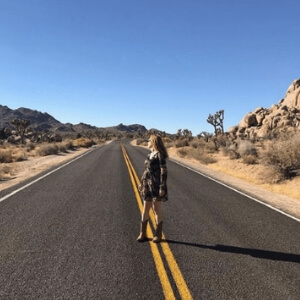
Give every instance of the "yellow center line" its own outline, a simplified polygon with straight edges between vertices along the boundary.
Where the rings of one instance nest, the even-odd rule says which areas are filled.
[[[161,245],[164,254],[172,275],[175,282],[180,295],[182,299],[188,300],[193,299],[191,294],[181,272],[173,254],[167,242],[163,242]],[[150,246],[162,285],[164,293],[166,299],[175,299],[175,297],[168,278],[165,270],[163,266],[162,260],[158,250],[158,246],[154,243],[150,243]],[[121,143],[121,147],[123,152],[124,158],[128,168],[131,180],[140,212],[142,212],[143,208],[142,200],[138,191],[137,186],[140,185],[140,181],[132,164],[127,154],[125,147]],[[155,218],[153,213],[151,210],[150,215],[150,219],[153,225],[155,224]],[[147,236],[151,237],[154,235],[148,225],[147,232]],[[166,239],[163,232],[162,237],[165,241]],[[159,255],[159,258],[155,257]]]

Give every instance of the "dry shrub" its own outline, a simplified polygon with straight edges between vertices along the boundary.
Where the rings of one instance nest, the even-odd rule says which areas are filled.
[[[178,150],[177,151],[177,152],[180,156],[185,158],[185,157],[189,158],[194,159],[204,164],[209,164],[216,163],[217,160],[216,159],[209,156],[202,150],[193,148],[186,147]]]
[[[28,159],[25,151],[27,150],[21,149],[15,149],[17,150],[13,152],[13,161],[17,162],[24,161]]]
[[[208,153],[213,153],[217,152],[216,145],[213,141],[208,141],[210,142],[206,143],[205,147],[205,151]]]
[[[227,145],[228,139],[226,136],[227,135],[221,134],[218,135],[213,138],[213,139],[215,143],[217,146],[217,148],[224,147]]]
[[[274,166],[268,165],[270,166],[265,166],[265,167],[262,172],[261,170],[258,175],[258,177],[259,181],[264,184],[275,184],[283,180],[284,179],[283,177],[277,170]]]
[[[226,146],[221,148],[222,150],[223,155],[229,157],[230,160],[234,160],[240,158],[240,154],[237,151],[237,145],[235,144],[229,144],[231,145],[226,145]]]
[[[26,151],[29,152],[34,150],[36,146],[34,143],[29,143],[27,144],[26,145]]]
[[[202,139],[195,139],[190,143],[191,147],[192,147],[196,149],[204,149],[207,143]]]
[[[165,145],[165,143],[172,143],[173,141],[173,140],[167,137],[163,137],[162,139]]]
[[[66,146],[62,143],[57,143],[58,151],[59,152],[63,153],[67,153],[67,149],[68,150]]]
[[[59,150],[58,146],[55,144],[45,144],[43,145],[42,145],[36,150],[38,155],[43,156],[51,155],[55,155],[58,154]]]
[[[246,157],[251,156],[256,157],[258,156],[256,147],[255,146],[253,143],[247,140],[242,140],[239,142],[238,149],[238,153],[239,153],[241,157]]]
[[[198,142],[196,141],[192,141],[190,144],[191,147],[197,149],[198,147]]]
[[[6,178],[10,177],[11,170],[10,169],[8,166],[2,166],[4,165],[0,166],[0,180],[6,179]]]
[[[280,179],[289,179],[295,175],[295,170],[300,170],[300,133],[299,133],[286,137],[277,140],[273,140],[267,145],[266,149],[262,154],[262,162],[266,165],[272,168],[275,172],[279,174]]]
[[[136,145],[138,145],[147,146],[148,142],[149,141],[143,138],[138,138],[136,141]]]
[[[56,144],[58,148],[58,152],[67,153],[69,149],[70,150],[74,149],[73,148],[73,144],[72,141],[62,141],[64,142],[56,143]]]
[[[212,164],[217,162],[218,161],[214,158],[209,156],[202,152],[196,151],[192,151],[192,153],[190,155],[191,158],[195,159],[204,164]]]
[[[189,142],[188,139],[178,139],[180,140],[176,140],[175,143],[175,147],[178,148],[189,146]]]
[[[251,155],[246,155],[242,157],[242,161],[244,164],[248,164],[249,166],[249,164],[254,165],[252,164],[257,164],[257,156],[253,155],[249,154]]]
[[[67,150],[73,150],[74,146],[73,148],[73,144],[71,140],[67,140],[65,141],[64,141],[60,143],[62,147],[63,147]]]
[[[96,144],[95,143],[93,140],[92,140],[88,138],[82,138],[84,137],[73,140],[73,142],[72,142],[74,147],[79,147],[88,148]]]
[[[172,141],[173,142],[168,142],[164,143],[166,149],[168,149],[174,147],[174,142]]]
[[[233,149],[228,149],[227,156],[228,156],[230,160],[235,160],[240,158],[240,154]]]
[[[174,143],[172,139],[165,137],[163,139],[164,144],[167,149],[173,147],[174,147]]]
[[[187,154],[188,152],[186,148],[181,148],[177,150],[178,155],[183,158],[187,157]]]
[[[12,149],[0,149],[0,163],[11,163],[13,160],[13,154],[12,156],[13,152]]]

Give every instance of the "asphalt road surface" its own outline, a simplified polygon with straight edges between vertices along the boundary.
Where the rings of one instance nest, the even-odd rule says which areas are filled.
[[[96,148],[61,168],[50,173],[23,188],[25,184],[0,192],[0,299],[191,299],[300,299],[300,222],[283,215],[199,174],[168,160],[168,178],[169,200],[164,204],[164,238],[161,244],[155,245],[150,241],[139,244],[136,240],[139,231],[140,211],[132,177],[119,141],[115,141],[105,146]],[[132,147],[128,141],[123,143],[130,162],[139,177],[142,173],[147,150],[139,147]],[[166,272],[166,281],[158,274]]]

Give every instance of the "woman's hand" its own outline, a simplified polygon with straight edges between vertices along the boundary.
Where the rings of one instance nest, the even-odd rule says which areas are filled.
[[[138,190],[141,194],[142,190],[142,186],[141,183],[138,187]]]
[[[165,189],[162,187],[160,187],[159,192],[159,196],[161,197],[165,196]]]

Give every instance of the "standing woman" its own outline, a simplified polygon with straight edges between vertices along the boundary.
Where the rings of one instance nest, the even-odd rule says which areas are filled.
[[[167,172],[166,159],[168,155],[167,151],[163,143],[162,138],[158,135],[151,135],[149,141],[148,146],[151,150],[151,152],[147,157],[145,164],[145,170],[141,178],[141,185],[138,187],[144,204],[141,218],[140,233],[137,239],[140,242],[147,240],[146,234],[146,230],[149,218],[149,211],[152,206],[155,215],[156,225],[156,232],[153,241],[157,243],[161,241],[163,220],[162,213],[162,201],[168,201],[167,184]]]

